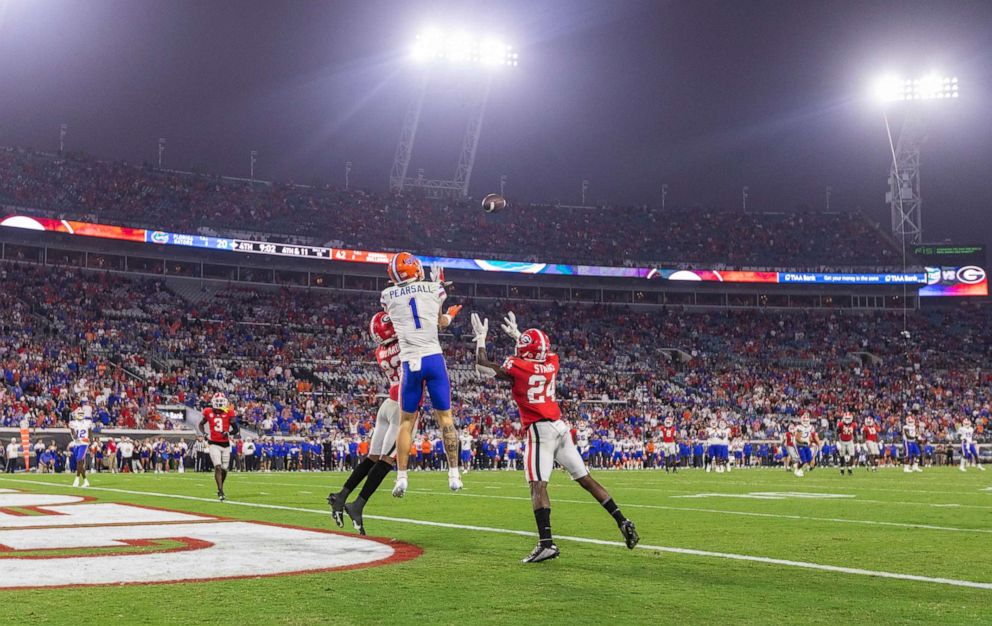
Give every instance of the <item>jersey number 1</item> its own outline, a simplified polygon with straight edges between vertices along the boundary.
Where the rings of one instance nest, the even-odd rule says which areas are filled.
[[[551,376],[549,380],[545,375],[534,374],[528,378],[528,387],[527,396],[529,404],[543,404],[548,400],[554,400],[555,396],[555,376]]]
[[[421,323],[419,317],[416,301],[415,297],[411,297],[409,301],[409,305],[411,309],[414,322],[416,329],[421,329]]]

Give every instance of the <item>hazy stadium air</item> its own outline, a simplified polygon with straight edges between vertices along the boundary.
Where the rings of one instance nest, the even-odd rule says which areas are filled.
[[[992,242],[988,164],[992,159],[992,118],[986,111],[992,92],[992,2],[848,2],[822,6],[807,2],[311,2],[261,2],[0,0],[0,144],[56,150],[60,123],[68,123],[67,148],[109,159],[154,162],[157,137],[167,137],[166,166],[247,176],[250,150],[258,150],[257,177],[284,181],[342,183],[345,161],[353,161],[352,183],[383,191],[415,73],[406,56],[412,38],[425,24],[458,25],[503,36],[520,51],[520,65],[498,76],[486,116],[473,183],[476,197],[496,188],[500,173],[508,176],[507,194],[517,199],[577,202],[582,178],[590,180],[589,199],[600,202],[660,205],[660,185],[669,184],[668,206],[738,207],[742,185],[750,186],[750,209],[823,208],[825,186],[833,186],[832,208],[844,211],[860,208],[887,227],[886,180],[890,159],[880,109],[866,98],[868,84],[880,72],[942,71],[962,78],[962,100],[935,110],[923,153],[924,241],[952,238],[956,243]],[[464,100],[457,90],[438,82],[427,102],[412,168],[424,167],[428,176],[450,176],[463,127]]]

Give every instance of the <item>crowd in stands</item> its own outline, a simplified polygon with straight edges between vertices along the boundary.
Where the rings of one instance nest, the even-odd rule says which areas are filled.
[[[0,426],[15,427],[25,418],[35,430],[58,426],[85,397],[92,405],[99,436],[111,428],[171,429],[181,425],[160,416],[158,405],[176,403],[201,409],[216,390],[227,394],[246,429],[256,434],[257,458],[282,458],[280,467],[299,467],[320,445],[319,467],[340,467],[367,443],[386,386],[372,357],[366,322],[377,308],[377,294],[295,289],[258,290],[232,284],[196,304],[183,300],[159,281],[70,268],[8,263],[0,265],[0,307]],[[562,360],[557,395],[568,418],[594,442],[607,442],[611,450],[642,449],[655,440],[663,420],[673,418],[687,446],[712,419],[725,419],[743,441],[778,441],[785,425],[806,412],[829,441],[838,416],[846,411],[881,424],[883,441],[899,441],[901,420],[913,414],[931,443],[953,442],[962,418],[976,423],[979,441],[988,441],[992,390],[992,315],[986,306],[907,312],[905,334],[900,311],[688,311],[671,308],[633,309],[625,306],[460,300],[468,309],[495,320],[512,308],[523,326],[536,326],[548,332]],[[443,339],[454,388],[453,407],[461,430],[472,438],[477,463],[499,467],[522,438],[516,411],[508,390],[476,376],[466,323],[460,319]],[[417,454],[436,460],[437,428],[425,410]],[[491,348],[498,359],[513,349],[510,340],[494,334]]]
[[[775,213],[693,208],[665,210],[618,206],[591,208],[517,204],[502,213],[486,214],[472,202],[428,202],[414,193],[375,194],[369,191],[246,181],[167,171],[75,155],[56,157],[15,149],[0,149],[0,204],[52,212],[58,216],[182,232],[328,243],[367,250],[411,250],[424,254],[607,265],[744,267],[757,269],[892,268],[902,266],[901,252],[861,214],[791,211]]]

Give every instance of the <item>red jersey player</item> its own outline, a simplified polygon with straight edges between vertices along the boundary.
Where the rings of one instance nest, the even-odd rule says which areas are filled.
[[[869,416],[865,418],[862,430],[862,435],[864,439],[867,453],[867,463],[869,471],[877,471],[880,453],[881,451],[879,441],[879,428],[877,423],[873,417]]]
[[[209,445],[209,455],[214,466],[215,480],[218,489],[217,494],[219,500],[224,501],[225,497],[223,488],[230,462],[230,435],[237,435],[239,429],[235,419],[235,414],[224,394],[219,392],[211,397],[211,406],[203,410],[203,417],[198,427],[201,432],[207,437]]]
[[[667,474],[670,468],[672,472],[677,472],[678,448],[676,438],[677,431],[672,417],[667,417],[661,430],[662,440],[662,452],[665,458],[665,470]]]
[[[532,503],[540,539],[539,543],[523,562],[534,563],[559,557],[560,552],[552,538],[550,519],[550,502],[546,487],[556,461],[611,514],[617,523],[628,548],[633,549],[639,540],[634,523],[626,519],[605,488],[591,477],[572,439],[569,425],[561,419],[561,410],[555,399],[556,378],[559,371],[559,358],[551,351],[548,337],[541,330],[529,329],[522,333],[518,330],[514,314],[510,312],[504,320],[503,330],[516,341],[515,355],[507,358],[501,367],[490,361],[486,352],[486,338],[488,331],[488,320],[481,320],[477,314],[471,315],[476,344],[476,362],[478,371],[512,383],[511,392],[519,410],[521,424],[527,435],[525,473],[530,486]]]
[[[853,468],[856,461],[855,440],[855,436],[857,432],[857,425],[854,423],[853,416],[850,412],[846,412],[842,417],[837,429],[839,443],[838,444],[838,452],[844,461],[841,470],[842,476],[846,467],[848,475],[853,475]]]
[[[369,323],[369,335],[377,345],[374,354],[378,364],[390,385],[388,398],[383,401],[378,410],[368,454],[354,469],[339,492],[332,492],[328,497],[333,519],[339,527],[343,527],[343,514],[347,513],[360,534],[365,535],[363,510],[366,503],[393,468],[396,455],[396,442],[401,420],[399,398],[400,374],[400,349],[392,319],[384,312],[377,312]],[[364,484],[358,498],[350,503],[346,503],[349,495],[364,479]]]

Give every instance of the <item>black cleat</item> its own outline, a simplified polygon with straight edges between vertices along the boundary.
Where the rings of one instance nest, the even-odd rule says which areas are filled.
[[[328,504],[331,507],[332,517],[334,521],[339,528],[343,528],[343,514],[345,503],[343,498],[341,498],[337,492],[332,492],[327,499]]]
[[[530,554],[526,558],[522,559],[521,563],[536,563],[557,558],[561,554],[557,546],[553,544],[549,547],[543,547],[542,545],[538,544]]]
[[[619,526],[621,532],[623,536],[628,549],[633,549],[638,544],[640,539],[638,533],[637,534],[635,524],[629,520],[624,520]]]
[[[224,493],[223,490],[218,490],[217,495],[219,501],[224,502],[226,498]]]
[[[352,521],[356,530],[358,531],[360,535],[366,535],[363,522],[362,508],[355,505],[354,503],[344,505],[344,510]]]

